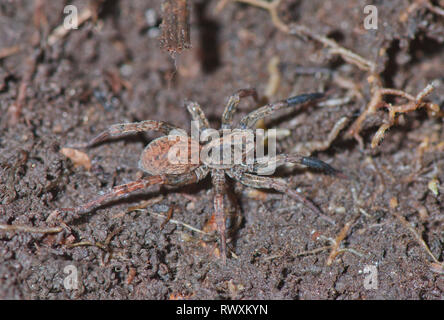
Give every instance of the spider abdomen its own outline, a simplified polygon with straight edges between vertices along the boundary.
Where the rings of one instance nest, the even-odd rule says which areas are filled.
[[[173,136],[169,135],[170,136],[164,136],[151,141],[143,151],[139,161],[139,168],[144,171],[152,175],[177,174],[182,174],[196,169],[200,164],[199,159],[200,145],[189,137],[177,135]]]

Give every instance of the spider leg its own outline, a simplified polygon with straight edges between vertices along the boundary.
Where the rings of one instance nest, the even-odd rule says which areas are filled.
[[[216,224],[220,237],[220,241],[221,255],[224,265],[226,262],[226,251],[227,253],[226,244],[226,233],[224,203],[224,194],[226,193],[225,186],[225,174],[223,170],[217,169],[212,169],[212,182],[215,190],[214,195],[214,212]]]
[[[208,170],[204,168],[179,175],[151,176],[121,185],[114,187],[108,192],[82,205],[72,208],[66,208],[58,209],[49,216],[47,220],[51,220],[55,217],[59,217],[62,213],[70,213],[74,216],[71,218],[77,218],[82,214],[90,212],[104,204],[113,200],[121,199],[133,192],[138,190],[147,188],[154,185],[161,185],[180,186],[197,182],[205,177]]]
[[[82,214],[87,213],[97,208],[103,204],[112,200],[120,199],[137,190],[143,189],[153,185],[161,184],[165,184],[165,177],[161,176],[151,176],[144,179],[139,179],[139,180],[130,182],[126,184],[120,185],[113,188],[108,192],[82,205],[72,208],[66,208],[58,209],[49,216],[47,220],[51,220],[55,217],[60,217],[61,214],[66,213],[71,213],[73,216],[73,218],[78,218]]]
[[[199,104],[195,102],[189,101],[185,102],[187,109],[191,115],[193,121],[197,121],[201,130],[205,129],[210,127],[209,122]]]
[[[336,139],[340,132],[348,124],[349,118],[347,117],[342,117],[337,121],[325,140],[321,141],[312,141],[301,143],[296,144],[291,150],[295,152],[307,154],[311,154],[316,151],[323,151],[329,148],[333,141]]]
[[[256,123],[259,120],[274,113],[275,111],[286,108],[304,104],[324,97],[324,93],[311,93],[307,94],[303,94],[273,103],[268,104],[262,107],[251,112],[241,119],[239,126],[242,129],[252,128]]]
[[[332,224],[335,224],[335,221],[331,218],[327,216],[309,200],[296,191],[290,188],[286,182],[280,179],[273,178],[260,176],[243,172],[239,170],[233,169],[226,172],[232,178],[236,180],[249,187],[255,188],[268,189],[273,189],[279,192],[286,194],[292,198],[302,203],[309,208],[315,213],[319,215],[323,219],[327,221]]]
[[[81,148],[87,148],[104,141],[110,138],[114,138],[136,133],[150,131],[159,131],[165,134],[169,133],[173,130],[182,130],[168,123],[162,121],[150,120],[146,120],[140,122],[130,123],[116,124],[111,126],[88,142],[83,144],[78,144],[74,147]]]
[[[222,116],[222,129],[227,129],[231,128],[231,125],[234,113],[235,113],[240,102],[241,98],[252,96],[256,103],[257,101],[258,103],[258,95],[255,89],[251,88],[252,89],[241,89],[235,92],[229,99]]]
[[[341,171],[334,168],[328,164],[314,157],[307,157],[301,154],[291,153],[293,154],[281,154],[271,158],[266,157],[262,158],[256,160],[252,167],[247,170],[249,172],[262,175],[273,174],[275,169],[278,167],[288,163],[297,164],[322,171],[327,174],[337,176],[341,178],[346,177]]]

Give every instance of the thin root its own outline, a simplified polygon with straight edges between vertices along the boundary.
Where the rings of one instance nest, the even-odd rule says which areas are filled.
[[[330,53],[339,55],[346,61],[356,66],[360,69],[373,72],[376,68],[376,65],[372,62],[353,52],[341,46],[333,40],[316,33],[309,28],[303,25],[294,24],[288,25],[281,20],[278,13],[278,7],[281,1],[282,0],[276,0],[269,2],[262,0],[233,0],[233,2],[238,2],[247,4],[267,10],[270,14],[273,24],[282,32],[293,35],[297,35],[310,38],[317,41],[330,48]]]
[[[394,211],[392,211],[396,218],[400,221],[402,225],[410,231],[414,236],[416,240],[424,249],[434,262],[436,264],[443,266],[443,262],[440,262],[434,255],[431,251],[426,243],[421,236],[410,224],[406,219],[397,212],[393,210]]]
[[[21,232],[37,233],[48,234],[58,233],[64,230],[64,228],[60,226],[56,227],[34,227],[23,225],[16,225],[0,224],[0,230],[10,231]]]
[[[169,219],[168,223],[174,223],[172,224],[180,225],[193,231],[204,235],[211,235],[208,233],[203,231],[192,226],[177,220],[173,219]],[[149,209],[147,209],[146,212],[147,212],[155,217],[159,219],[165,219],[165,215],[160,214]],[[138,209],[134,211],[143,211],[145,210]]]
[[[354,218],[346,223],[339,233],[333,241],[330,240],[331,244],[332,243],[331,247],[331,251],[326,263],[327,266],[330,266],[338,255],[343,253],[347,251],[353,252],[357,252],[355,250],[351,251],[351,249],[346,249],[340,248],[341,242],[346,238],[351,227],[355,222],[359,216],[357,216]]]
[[[382,141],[387,130],[391,128],[396,122],[397,114],[409,113],[420,108],[425,108],[435,116],[441,116],[440,107],[436,104],[423,101],[425,97],[429,95],[434,90],[438,83],[431,82],[422,91],[418,93],[416,97],[409,94],[401,90],[396,89],[379,87],[378,83],[374,88],[374,92],[372,98],[364,111],[351,126],[347,134],[354,137],[359,143],[362,150],[363,148],[363,143],[362,139],[359,135],[364,120],[370,115],[375,113],[379,109],[383,107],[387,108],[389,112],[389,119],[380,126],[373,138],[371,144],[372,148],[377,147]],[[396,105],[387,104],[382,98],[386,95],[391,95],[400,97],[408,100],[407,103]]]
[[[51,46],[53,45],[61,39],[65,37],[72,29],[71,28],[67,28],[62,24],[61,24],[53,30],[53,31],[49,36],[47,40],[48,45]],[[94,16],[93,12],[91,9],[87,8],[79,14],[78,21],[78,26],[79,26]]]

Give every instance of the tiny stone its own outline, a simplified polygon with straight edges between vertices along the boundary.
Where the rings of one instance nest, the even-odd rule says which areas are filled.
[[[186,208],[187,211],[193,211],[195,208],[195,203],[191,201],[192,202],[187,203]]]

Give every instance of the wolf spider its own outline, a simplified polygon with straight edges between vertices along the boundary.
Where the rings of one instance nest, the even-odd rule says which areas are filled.
[[[215,191],[214,200],[214,219],[220,239],[220,253],[225,264],[226,260],[226,219],[224,211],[224,201],[226,175],[246,186],[254,188],[272,189],[286,194],[292,198],[303,203],[314,212],[325,218],[321,211],[310,201],[296,191],[291,189],[283,180],[259,175],[260,170],[265,165],[256,158],[253,164],[248,165],[234,164],[222,166],[213,164],[209,162],[204,163],[201,158],[197,163],[171,164],[168,157],[171,147],[180,142],[168,136],[181,129],[162,121],[147,120],[142,122],[118,124],[113,125],[87,143],[77,146],[86,148],[109,139],[140,132],[153,131],[159,131],[165,135],[150,142],[142,152],[139,163],[139,168],[150,175],[138,180],[114,187],[109,192],[75,208],[58,209],[51,214],[50,218],[59,217],[63,214],[69,212],[75,217],[81,214],[89,212],[109,201],[119,199],[137,190],[156,185],[183,186],[201,181],[210,173]],[[304,104],[324,97],[323,93],[312,93],[295,96],[278,102],[268,104],[253,111],[242,118],[237,127],[241,129],[252,129],[258,120],[270,115],[281,109]],[[274,159],[275,165],[279,166],[288,163],[298,164],[308,167],[322,170],[326,173],[340,175],[339,171],[318,159],[300,154],[279,154]],[[257,94],[255,89],[241,89],[231,96],[226,106],[221,119],[222,129],[232,129],[233,115],[236,111],[241,98],[252,96],[257,102]],[[187,108],[193,120],[204,130],[210,128],[208,121],[199,105],[194,102],[187,102]],[[204,146],[187,135],[185,144],[197,146],[199,151]],[[213,145],[218,142],[210,141]]]

